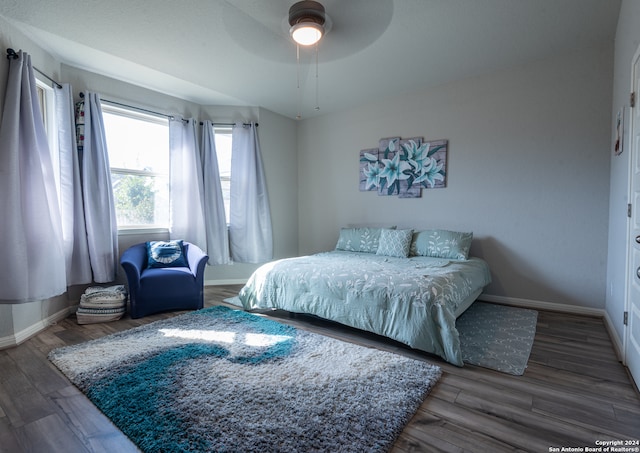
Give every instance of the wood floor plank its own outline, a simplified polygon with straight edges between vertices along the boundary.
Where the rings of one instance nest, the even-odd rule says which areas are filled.
[[[454,402],[461,390],[461,389],[453,386],[441,379],[431,391],[429,396],[434,396],[449,402]],[[446,379],[446,375],[444,378]]]
[[[77,437],[90,446],[92,451],[115,451],[121,453],[138,451],[137,447],[116,428],[107,417],[86,398],[76,387],[70,385],[49,396],[52,400],[61,410],[68,426],[73,430]]]
[[[548,452],[551,446],[593,446],[593,440],[599,438],[638,438],[640,434],[640,398],[626,371],[617,360],[603,321],[594,317],[539,311],[536,334],[530,360],[524,375],[514,376],[475,366],[455,367],[430,354],[414,350],[394,341],[312,317],[281,312],[269,312],[262,315],[300,328],[365,346],[377,348],[435,364],[442,368],[443,376],[400,435],[392,451],[396,453],[411,452]],[[0,352],[0,452],[20,453],[95,452],[137,452],[137,448],[77,389],[46,359],[48,352],[58,347],[79,343],[183,313],[174,311],[134,320],[127,318],[106,324],[78,325],[74,315],[59,322],[17,347]],[[237,294],[242,285],[205,287],[205,305],[227,305],[224,300]]]
[[[521,408],[525,410],[530,410],[532,406],[533,396],[519,391],[512,391],[509,387],[502,385],[497,385],[475,380],[452,374],[446,374],[442,379],[443,382],[449,385],[455,386],[459,389],[456,395],[456,398],[462,392],[468,392],[471,388],[473,393],[481,397],[499,404],[507,404]]]
[[[26,343],[15,348],[6,351],[8,356],[12,358],[15,364],[25,376],[29,376],[30,383],[42,393],[48,393],[64,387],[68,385],[68,381],[60,374],[54,372],[55,367],[49,362],[44,354],[30,343]]]
[[[36,420],[41,417],[53,414],[56,412],[33,384],[28,375],[24,374],[6,352],[0,354],[0,368],[2,371],[0,379],[0,406],[10,422],[14,426],[21,426]]]
[[[555,369],[534,363],[529,363],[526,374],[528,379],[545,386],[552,387],[561,392],[573,392],[588,388],[590,398],[600,398],[606,401],[612,400],[619,404],[626,402],[633,406],[637,405],[638,395],[633,386],[630,382],[624,383],[620,383],[608,380],[606,377],[594,377],[577,374],[564,370]]]
[[[80,441],[64,422],[59,418],[57,414],[51,414],[16,429],[17,436],[25,451],[34,452],[72,452],[77,453],[90,452],[88,446]]]
[[[0,416],[0,452],[18,452],[23,451],[18,439],[17,439],[15,430],[14,428],[6,416],[2,415],[4,416]]]
[[[483,436],[487,436],[507,448],[537,451],[547,451],[550,443],[547,438],[542,439],[536,431],[525,426],[484,413],[456,404],[446,402],[437,398],[428,398],[420,409],[445,418],[450,423],[472,433],[479,433]]]
[[[559,341],[557,338],[545,335],[536,335],[534,352],[539,350],[544,351],[556,351],[560,353],[571,353],[575,356],[585,356],[591,359],[595,359],[606,362],[615,362],[617,359],[608,339],[603,341],[601,347],[597,348],[593,342],[588,343],[572,340],[563,339]]]
[[[564,401],[536,398],[532,409],[534,413],[542,414],[546,418],[559,420],[563,420],[567,417],[571,418],[574,431],[578,431],[578,427],[582,427],[591,432],[600,432],[601,434],[621,439],[625,438],[630,439],[640,439],[640,420],[632,421],[625,420],[625,421],[618,420],[612,405],[601,405],[601,409],[598,413],[594,413],[591,406],[575,402],[569,406]],[[593,440],[603,438],[603,436],[596,436]]]
[[[597,424],[582,423],[584,412],[577,415],[573,411],[571,417],[572,423],[565,423],[563,417],[557,416],[552,417],[550,413],[544,413],[535,410],[529,411],[523,411],[507,404],[496,404],[491,401],[466,392],[462,392],[456,400],[456,404],[515,424],[528,427],[536,432],[536,436],[544,439],[551,444],[558,444],[567,443],[571,445],[578,445],[583,442],[592,443],[603,435],[609,433]]]
[[[507,445],[501,441],[497,441],[483,434],[472,432],[467,429],[448,422],[426,411],[420,410],[405,429],[401,438],[404,439],[406,435],[415,442],[419,442],[423,449],[418,448],[416,451],[424,451],[424,445],[435,446],[448,446],[447,451],[462,451],[506,453],[510,453],[514,451],[514,447]],[[398,442],[401,446],[403,443]]]

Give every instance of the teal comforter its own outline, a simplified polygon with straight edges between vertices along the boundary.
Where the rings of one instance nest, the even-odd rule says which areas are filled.
[[[424,257],[397,258],[366,253],[339,251],[337,250],[308,256],[278,260],[264,265],[255,271],[239,294],[243,307],[249,310],[275,308],[297,313],[311,314],[343,324],[391,338],[414,348],[438,355],[454,365],[463,366],[458,333],[455,327],[455,319],[491,280],[487,262],[477,258],[461,261]]]

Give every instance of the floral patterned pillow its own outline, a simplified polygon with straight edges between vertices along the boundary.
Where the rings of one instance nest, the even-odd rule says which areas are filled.
[[[381,255],[405,258],[408,257],[413,234],[413,230],[385,230],[381,231],[378,248],[376,254]]]
[[[341,250],[359,252],[376,253],[378,247],[380,235],[383,228],[365,227],[358,228],[341,228],[339,238],[336,247],[337,250]]]
[[[410,253],[411,256],[425,256],[461,260],[467,260],[473,236],[472,232],[459,232],[444,230],[426,230],[414,233]]]

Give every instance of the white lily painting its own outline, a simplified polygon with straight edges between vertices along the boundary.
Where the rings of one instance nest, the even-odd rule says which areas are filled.
[[[425,141],[421,138],[401,139],[397,137],[380,139],[378,149],[367,149],[360,151],[360,191],[377,191],[379,195],[396,195],[402,198],[416,198],[421,196],[421,189],[441,188],[446,187],[446,165],[448,146],[448,140]]]

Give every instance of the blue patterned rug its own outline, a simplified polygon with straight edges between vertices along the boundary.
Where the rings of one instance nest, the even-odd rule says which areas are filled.
[[[456,328],[459,332],[462,355],[465,363],[476,365],[515,375],[522,375],[526,368],[535,336],[538,312],[533,310],[480,302],[475,302],[456,320]]]
[[[441,369],[436,366],[388,352],[356,345],[298,329],[255,315],[223,307],[213,307],[139,327],[90,342],[51,351],[49,358],[100,410],[144,452],[221,451],[256,452],[301,452],[305,451],[358,452],[388,451],[400,433],[441,375]]]

